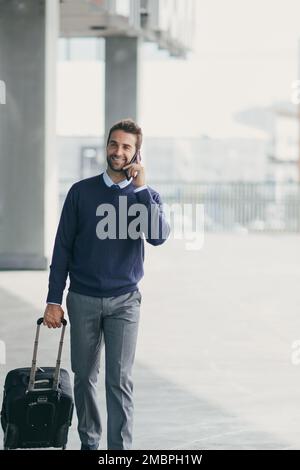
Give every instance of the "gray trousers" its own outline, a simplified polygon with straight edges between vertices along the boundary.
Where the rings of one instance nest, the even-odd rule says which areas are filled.
[[[104,339],[105,349],[105,378],[107,417],[107,449],[131,449],[133,428],[133,392],[132,369],[135,355],[142,295],[138,289],[129,293],[115,297],[99,298],[82,295],[69,291],[66,301],[71,328],[71,362],[74,375],[74,391],[75,403],[78,419],[78,431],[82,443],[91,446],[98,446],[102,432],[102,426],[98,404],[96,383],[100,365],[100,355]]]

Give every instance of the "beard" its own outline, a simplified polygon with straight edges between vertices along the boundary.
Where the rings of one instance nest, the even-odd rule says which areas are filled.
[[[112,171],[120,173],[124,171],[123,170],[119,165],[120,165],[117,161],[113,161],[112,158],[115,155],[108,156],[107,154],[107,163],[109,167]],[[122,167],[125,166],[126,166],[126,162],[124,161],[121,162],[123,163]]]

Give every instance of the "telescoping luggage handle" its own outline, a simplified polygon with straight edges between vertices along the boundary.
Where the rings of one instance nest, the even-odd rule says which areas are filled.
[[[37,326],[35,339],[34,346],[32,364],[28,388],[27,392],[34,391],[38,391],[39,389],[34,388],[35,383],[41,382],[45,382],[44,380],[40,381],[35,381],[36,369],[36,363],[38,346],[40,327],[43,322],[44,318],[39,318],[37,321]],[[56,391],[58,387],[59,376],[61,360],[62,350],[64,338],[65,330],[67,324],[67,320],[63,319],[61,321],[63,326],[60,339],[57,358],[56,365],[53,378],[53,382],[52,387],[48,388],[48,390],[52,390]],[[42,388],[43,391],[47,390],[47,388]]]

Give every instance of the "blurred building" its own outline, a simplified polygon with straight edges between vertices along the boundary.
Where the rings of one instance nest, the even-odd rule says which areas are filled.
[[[242,111],[236,115],[236,120],[241,123],[245,124],[250,128],[258,129],[264,132],[269,142],[268,156],[267,161],[267,179],[278,183],[285,182],[299,182],[298,168],[299,154],[299,121],[297,105],[287,102],[277,102],[267,108],[253,108]]]
[[[193,45],[195,24],[195,0],[187,0],[183,1],[177,0],[61,0],[61,36],[68,37],[112,37],[116,36],[133,37],[140,37],[144,40],[157,43],[162,48],[168,50],[171,55],[180,57],[185,56],[188,50],[192,49]]]
[[[197,183],[246,182],[263,182],[267,180],[269,175],[267,156],[269,152],[269,145],[267,141],[262,139],[210,139],[206,137],[198,138],[157,138],[145,136],[142,151],[142,159],[145,164],[149,183],[169,182],[170,184]],[[105,155],[106,151],[103,137],[87,136],[61,136],[58,142],[59,164],[59,181],[60,199],[62,203],[69,188],[75,181],[97,174],[105,169],[106,165]]]
[[[199,138],[151,139],[145,139],[145,149],[147,165],[147,176],[156,181],[169,179],[180,182],[208,182],[212,183],[242,181],[265,181],[267,174],[266,157],[268,149],[268,144],[265,139],[243,138],[213,139],[206,137]]]
[[[56,159],[56,121],[56,83],[57,41],[59,36],[70,39],[76,37],[87,38],[91,37],[104,38],[105,82],[104,133],[117,120],[127,115],[137,120],[139,81],[140,46],[143,41],[154,41],[159,47],[167,50],[170,55],[184,58],[193,41],[196,0],[71,0],[0,0],[0,40],[1,102],[6,88],[6,103],[1,105],[0,126],[0,269],[39,269],[48,267],[48,258],[51,253],[57,223],[58,207],[58,171]],[[92,162],[93,152],[88,150],[82,154]]]

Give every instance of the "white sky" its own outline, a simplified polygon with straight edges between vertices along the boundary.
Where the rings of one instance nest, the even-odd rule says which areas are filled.
[[[196,0],[198,4],[195,49],[187,61],[170,58],[166,60],[162,53],[157,59],[144,61],[141,65],[141,97],[140,122],[147,136],[196,136],[207,134],[213,137],[253,136],[253,131],[233,121],[233,113],[254,106],[268,106],[274,101],[290,100],[292,82],[297,79],[297,50],[300,33],[300,0]],[[60,64],[59,75],[59,115],[58,130],[60,134],[99,134],[99,128],[103,130],[103,65],[84,62],[84,68],[80,71],[77,64]],[[79,113],[74,113],[74,92]],[[83,80],[88,80],[88,88],[84,87]],[[83,97],[82,88],[87,90]],[[97,92],[97,84],[101,84]]]

